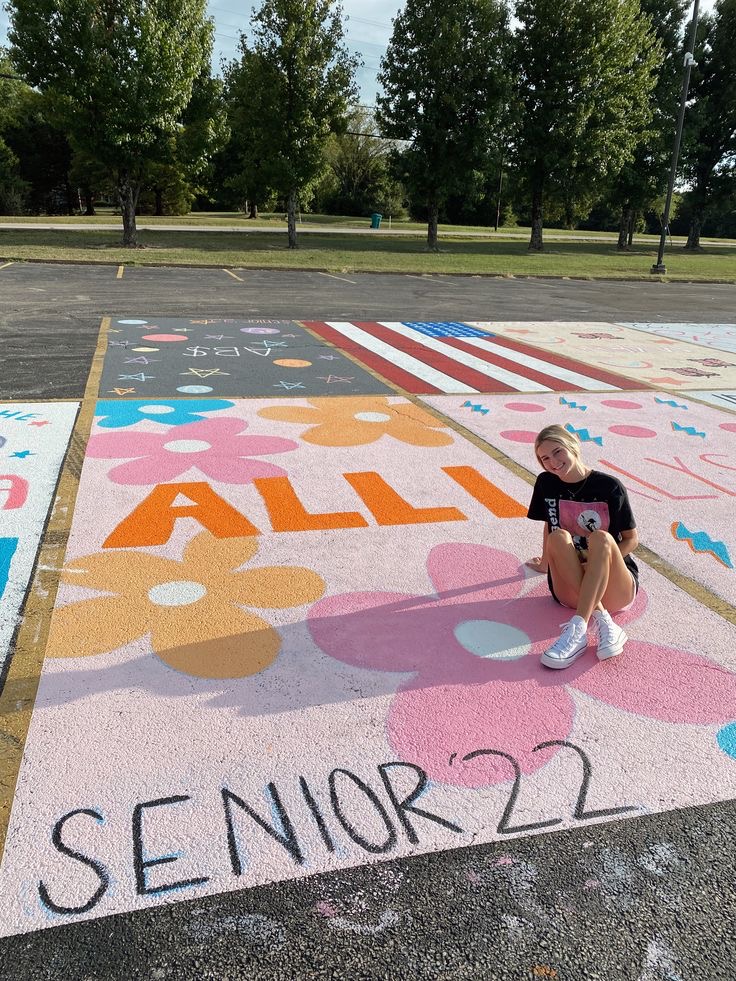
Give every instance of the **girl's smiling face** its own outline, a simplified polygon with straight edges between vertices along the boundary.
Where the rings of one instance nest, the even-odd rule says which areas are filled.
[[[574,483],[584,478],[588,470],[583,464],[581,459],[560,443],[552,440],[544,440],[537,448],[537,457],[544,470],[554,474],[564,481]]]

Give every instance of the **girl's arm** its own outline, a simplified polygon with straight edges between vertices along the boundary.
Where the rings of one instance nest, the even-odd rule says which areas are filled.
[[[546,574],[548,568],[548,564],[546,556],[546,550],[548,534],[549,534],[547,523],[545,522],[544,527],[543,540],[542,555],[533,558],[525,562],[525,565],[534,571],[544,574]]]
[[[636,528],[620,532],[622,540],[618,543],[620,552],[624,557],[632,552],[636,548],[639,543],[638,533]]]

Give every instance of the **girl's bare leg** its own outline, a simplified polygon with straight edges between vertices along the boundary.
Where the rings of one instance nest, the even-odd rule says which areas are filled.
[[[623,609],[632,601],[635,588],[632,576],[615,541],[609,533],[602,531],[597,531],[588,536],[588,559],[585,565],[576,605],[576,611],[587,623],[595,608],[603,608],[614,612]]]
[[[555,594],[561,603],[573,609],[578,607],[581,588],[584,578],[585,569],[580,561],[571,536],[568,532],[561,529],[556,529],[548,534],[546,551],[551,579]]]

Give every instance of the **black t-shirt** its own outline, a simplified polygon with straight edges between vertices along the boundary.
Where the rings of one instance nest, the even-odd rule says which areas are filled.
[[[633,529],[636,525],[626,490],[617,478],[596,470],[591,470],[587,477],[576,483],[566,483],[555,475],[545,471],[537,477],[528,511],[529,519],[546,521],[550,531],[560,528],[571,533],[576,549],[583,551],[587,549],[587,534],[600,529],[609,532],[618,544],[622,541],[621,532]],[[638,567],[631,555],[626,555],[623,560],[638,582]]]

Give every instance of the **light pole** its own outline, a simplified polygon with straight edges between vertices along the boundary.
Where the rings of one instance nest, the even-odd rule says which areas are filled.
[[[694,0],[693,15],[691,27],[689,45],[684,57],[684,71],[680,107],[673,149],[670,177],[663,216],[657,263],[652,266],[650,270],[651,274],[665,274],[664,253],[671,204],[676,176],[678,159],[689,87],[690,75],[692,66],[697,64],[694,60],[694,52],[698,20],[699,0]]]

